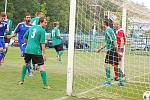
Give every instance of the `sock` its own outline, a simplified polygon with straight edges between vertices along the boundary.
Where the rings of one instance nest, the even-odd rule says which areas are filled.
[[[122,79],[123,76],[119,67],[117,67],[117,72],[119,76],[119,82],[120,82],[124,81]]]
[[[48,80],[47,82],[46,72],[42,70],[43,71],[40,71],[41,76],[43,81],[44,86],[48,86]]]
[[[23,64],[22,69],[21,81],[24,81],[27,69],[28,68],[24,65]]]
[[[4,53],[2,52],[0,52],[0,62],[4,57]]]
[[[4,53],[4,58],[6,56],[8,49],[7,47]]]
[[[107,77],[106,81],[108,82],[111,82],[110,75],[110,67],[108,65],[105,70],[106,70],[106,79]]]
[[[118,78],[118,74],[116,65],[114,65],[114,68],[115,78]]]
[[[31,66],[29,66],[31,65],[27,66],[28,73],[30,76],[31,70]]]
[[[63,60],[61,58],[61,57],[63,53],[63,51],[59,51],[58,53],[59,61]]]

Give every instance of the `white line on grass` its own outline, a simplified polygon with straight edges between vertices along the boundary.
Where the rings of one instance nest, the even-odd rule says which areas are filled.
[[[77,96],[82,95],[87,93],[93,91],[99,88],[104,87],[104,85],[97,86],[95,88],[90,89],[86,91],[77,94]],[[54,100],[64,100],[70,97],[69,96],[65,96]],[[139,76],[134,76],[134,77],[128,79],[129,82],[135,82],[136,83],[139,83],[135,81],[129,81],[137,77],[139,77]],[[141,82],[142,83],[150,84],[150,83],[147,82]],[[146,74],[140,76],[140,77],[148,74],[150,74],[150,73],[146,73]],[[113,82],[112,84],[116,84],[117,82]],[[140,82],[139,82],[140,83]]]

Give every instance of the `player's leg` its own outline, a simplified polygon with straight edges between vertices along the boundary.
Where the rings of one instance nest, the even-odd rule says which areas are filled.
[[[48,87],[48,82],[45,69],[44,66],[44,60],[42,55],[33,55],[32,58],[33,64],[37,64],[39,69],[38,69],[40,72],[43,83],[45,89],[50,89],[49,85]]]
[[[111,62],[110,62],[112,58],[111,55],[111,51],[107,51],[106,57],[105,60],[105,65],[104,65],[106,73],[106,82],[103,84],[106,86],[111,86],[112,85],[111,82],[111,78],[110,65]]]
[[[0,39],[0,64],[4,63],[2,61],[4,58],[5,44],[5,43],[3,39]]]
[[[31,54],[25,54],[24,61],[25,59],[25,65],[22,66],[21,81],[20,80],[19,84],[23,84],[23,83],[25,79],[27,68],[28,65],[31,60]]]
[[[114,51],[114,52],[113,56],[114,55],[113,57],[114,63],[112,63],[116,66],[118,75],[119,77],[119,81],[118,85],[120,86],[124,86],[123,76],[122,73],[121,69],[119,65],[119,58],[118,60],[119,56],[118,53]]]
[[[58,56],[59,62],[62,62],[63,48],[63,45],[62,44],[58,46]]]

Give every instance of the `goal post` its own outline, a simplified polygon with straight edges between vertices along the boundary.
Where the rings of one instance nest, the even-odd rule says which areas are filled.
[[[70,0],[70,11],[69,26],[69,40],[68,55],[68,60],[67,75],[67,95],[70,96],[72,95],[73,83],[73,67],[74,53],[74,42],[75,38],[74,40],[75,32],[75,23],[76,19],[75,21],[76,17],[76,0]]]

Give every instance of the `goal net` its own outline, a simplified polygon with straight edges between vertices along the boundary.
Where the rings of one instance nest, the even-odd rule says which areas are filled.
[[[79,98],[87,98],[95,100],[111,100],[142,100],[143,98],[143,93],[150,90],[150,67],[149,69],[150,63],[150,17],[148,9],[141,5],[135,3],[131,1],[119,0],[77,0],[76,14],[75,39],[74,43],[75,45],[74,51],[73,70],[74,74],[73,75],[73,90],[72,95],[76,96]],[[112,22],[114,20],[119,20],[126,34],[126,42],[125,51],[122,63],[123,70],[125,74],[125,85],[122,87],[118,86],[117,81],[114,81],[114,70],[111,65],[111,71],[112,87],[105,87],[103,84],[106,78],[106,74],[104,66],[106,53],[105,48],[102,52],[98,53],[95,52],[96,49],[101,47],[104,42],[104,38],[102,34],[104,31],[102,23],[106,17],[111,22],[110,27],[114,28],[113,27]]]

